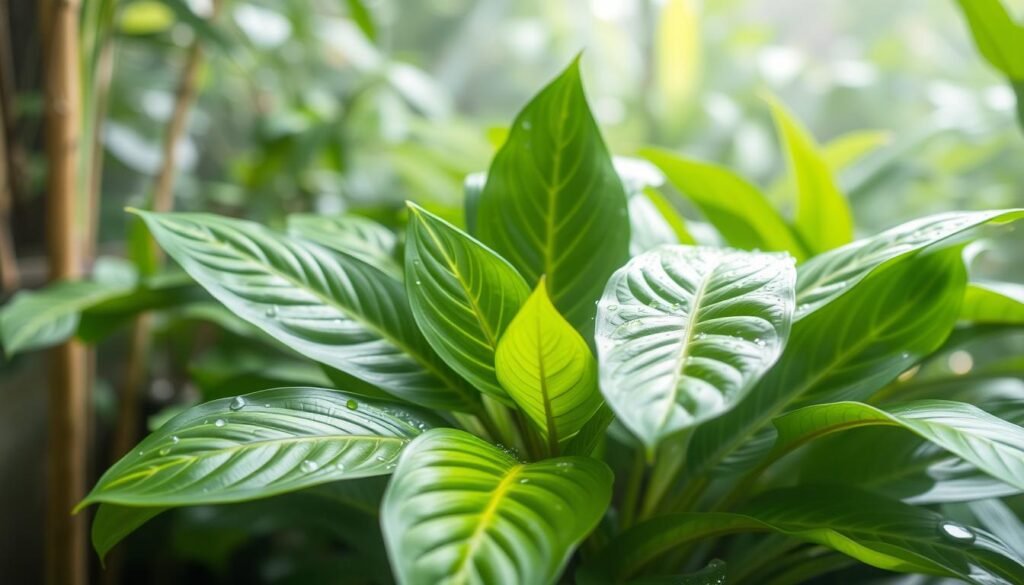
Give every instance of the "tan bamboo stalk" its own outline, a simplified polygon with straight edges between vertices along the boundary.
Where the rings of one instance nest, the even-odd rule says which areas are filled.
[[[47,226],[52,280],[81,278],[83,263],[82,250],[76,218],[78,178],[77,174],[81,121],[81,101],[79,77],[79,20],[80,6],[78,0],[55,0],[44,4],[41,14],[45,51],[44,71],[48,206]],[[50,396],[49,471],[47,530],[47,558],[48,582],[52,584],[84,585],[88,578],[86,524],[84,515],[72,516],[71,509],[85,495],[88,454],[89,368],[87,348],[78,341],[71,341],[54,350]]]
[[[19,158],[20,149],[15,139],[14,124],[14,96],[15,80],[11,41],[8,0],[0,0],[0,284],[4,292],[11,293],[20,287],[20,273],[10,228],[10,211],[20,192],[20,165],[16,162]]]

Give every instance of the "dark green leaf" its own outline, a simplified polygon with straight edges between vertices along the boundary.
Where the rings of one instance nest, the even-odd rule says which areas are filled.
[[[356,257],[393,275],[401,277],[402,271],[395,259],[395,252],[398,241],[396,235],[384,226],[364,217],[353,215],[327,216],[307,214],[293,214],[288,217],[288,231],[290,235],[307,239],[330,249]]]

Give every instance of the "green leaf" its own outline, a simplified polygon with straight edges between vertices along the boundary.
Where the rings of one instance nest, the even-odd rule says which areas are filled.
[[[925,250],[934,250],[962,243],[969,236],[966,232],[987,224],[1005,224],[1024,217],[1024,209],[943,213],[922,218],[903,224],[869,238],[863,239],[813,258],[799,267],[796,291],[798,320],[832,301],[858,283],[878,268],[904,258],[918,254]]]
[[[597,388],[597,365],[586,342],[559,313],[550,301],[543,277],[540,282],[513,320],[499,342],[496,355],[497,377],[509,395],[549,439],[553,451],[559,442],[576,434],[603,404]]]
[[[977,520],[977,524],[990,531],[1008,545],[1011,550],[1024,551],[1024,523],[1012,509],[1001,501],[996,499],[990,499],[969,502],[965,504],[969,509],[971,513]]]
[[[233,312],[302,355],[341,370],[410,402],[437,409],[472,410],[477,399],[458,377],[434,353],[416,325],[402,283],[368,263],[350,255],[336,253],[314,243],[284,237],[254,223],[203,214],[156,214],[140,212],[158,242],[191,276]]]
[[[738,248],[750,250],[787,251],[800,261],[809,255],[785,221],[756,187],[726,168],[714,164],[686,158],[666,150],[648,148],[641,151],[642,155],[660,168],[671,183],[691,200],[712,225],[718,230],[729,245]]]
[[[394,259],[398,241],[396,235],[385,226],[364,217],[353,215],[327,216],[308,214],[294,214],[287,217],[288,233],[293,236],[304,238],[336,251],[356,257],[383,270],[392,275],[401,276],[402,269]]]
[[[620,582],[663,553],[702,539],[734,533],[772,531],[831,548],[872,566],[896,572],[921,573],[957,578],[980,585],[1021,582],[1024,577],[1024,559],[989,532],[955,523],[934,512],[847,487],[818,485],[777,490],[760,495],[738,514],[720,513],[667,515],[641,523],[619,536],[586,572],[603,578],[603,582]]]
[[[69,281],[54,284],[41,290],[20,292],[4,307],[0,316],[0,334],[7,357],[26,351],[54,346],[71,338],[78,327],[82,312],[131,290],[132,286],[122,283],[108,283],[92,281]]]
[[[102,564],[109,551],[122,540],[147,522],[167,509],[163,507],[142,507],[122,506],[104,503],[100,505],[92,522],[91,535],[92,544]]]
[[[853,238],[853,217],[848,203],[835,184],[828,162],[811,135],[785,107],[782,103],[772,97],[767,100],[786,151],[790,173],[795,177],[796,193],[796,207],[795,228],[804,243],[813,255],[849,243]]]
[[[482,193],[487,181],[487,173],[483,172],[479,172],[466,175],[463,186],[465,202],[464,207],[466,231],[472,235],[477,236],[477,225],[479,218],[479,204]]]
[[[407,289],[415,321],[432,347],[451,367],[481,391],[507,401],[508,396],[495,375],[495,354],[499,340],[530,293],[529,287],[515,269],[498,255],[464,232],[410,202],[405,264]]]
[[[493,160],[479,203],[478,231],[481,240],[511,262],[532,286],[544,275],[554,305],[580,331],[589,329],[595,310],[594,305],[608,276],[628,259],[630,230],[626,194],[585,99],[577,61],[536,96],[516,118],[508,139]]]
[[[978,323],[1024,325],[1024,285],[1004,282],[983,282],[970,283],[966,290],[960,316],[962,320]]]
[[[332,481],[388,474],[406,444],[434,421],[393,405],[379,406],[358,397],[331,390],[312,388],[277,388],[232,398],[222,399],[195,406],[167,422],[109,469],[78,507],[102,502],[129,506],[158,507],[235,502],[266,497]]]
[[[752,253],[711,248],[675,246],[663,247],[636,257],[612,276],[599,305],[596,333],[602,391],[621,421],[651,450],[670,435],[722,414],[738,402],[779,356],[788,336],[792,317],[795,272],[791,258],[781,254]]]
[[[364,0],[346,0],[346,5],[348,8],[349,15],[369,41],[375,41],[377,37],[377,32],[375,23],[372,15]]]
[[[1013,80],[1024,80],[1024,26],[1015,22],[1000,0],[956,0],[965,15],[978,50],[991,65]]]
[[[796,401],[806,404],[843,400],[862,400],[940,346],[955,324],[967,276],[958,249],[952,249],[929,255],[908,259],[876,272],[824,307],[794,323],[786,350],[779,361],[737,407],[698,429],[692,439],[687,463],[691,471],[706,472],[746,443],[772,419],[784,412]]]
[[[778,433],[776,455],[784,454],[816,438],[839,431],[866,426],[900,426],[953,453],[993,476],[1024,490],[1024,428],[996,417],[972,405],[948,400],[919,400],[883,409],[866,404],[854,402],[841,402],[808,406],[789,413],[773,421]]]
[[[610,502],[612,473],[601,461],[582,457],[561,457],[523,465],[501,450],[463,431],[435,428],[408,445],[385,495],[381,521],[392,566],[399,583],[410,585],[443,583],[555,583],[574,548],[597,524]]]
[[[629,200],[629,211],[631,223],[631,232],[630,253],[634,256],[662,245],[683,244],[694,245],[696,241],[687,229],[683,218],[663,195],[654,189],[647,189],[642,192],[632,195]]]

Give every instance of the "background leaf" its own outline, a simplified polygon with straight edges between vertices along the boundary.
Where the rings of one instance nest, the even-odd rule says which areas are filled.
[[[651,450],[667,436],[721,414],[736,404],[778,357],[787,339],[792,316],[795,273],[791,258],[778,254],[760,254],[710,248],[677,246],[660,248],[637,257],[613,275],[599,304],[596,332],[602,392],[623,423]]]
[[[302,355],[341,370],[411,402],[438,409],[470,410],[477,401],[456,375],[438,358],[416,326],[402,283],[373,266],[353,256],[336,253],[312,243],[287,238],[253,223],[203,214],[141,214],[163,248],[202,286],[233,312]]]
[[[554,583],[576,545],[596,526],[610,501],[612,474],[604,464],[592,458],[565,457],[524,464],[493,446],[463,431],[435,428],[412,443],[402,458],[386,493],[382,508],[382,524],[392,566],[398,581],[403,584],[468,583]]]
[[[404,446],[432,423],[431,419],[391,405],[379,406],[358,397],[335,391],[312,388],[276,388],[233,398],[221,399],[193,407],[164,424],[106,472],[79,507],[100,502],[143,507],[160,507],[243,501],[265,497],[331,481],[389,474]]]
[[[578,62],[574,62],[565,72],[542,90],[517,116],[508,139],[495,157],[479,202],[478,237],[514,265],[532,286],[544,275],[554,305],[579,330],[588,331],[595,310],[594,305],[607,278],[628,258],[629,222],[625,192],[587,104],[581,83]]]
[[[966,289],[960,316],[962,320],[981,323],[1024,325],[1024,285],[1002,282],[983,282],[971,282]]]
[[[552,304],[543,278],[514,319],[499,343],[495,358],[498,379],[511,397],[549,439],[551,449],[556,451],[558,442],[573,436],[590,420],[602,403],[597,387],[597,365],[586,342],[558,312]]]

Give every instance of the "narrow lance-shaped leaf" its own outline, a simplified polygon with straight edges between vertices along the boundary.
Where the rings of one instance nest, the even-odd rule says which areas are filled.
[[[529,583],[538,585],[555,583],[574,548],[597,524],[610,502],[612,475],[606,465],[596,459],[581,457],[561,457],[524,465],[505,452],[463,431],[435,428],[410,444],[400,461],[384,498],[381,521],[391,563],[398,582],[407,585],[433,585],[437,583]]]
[[[965,15],[975,42],[980,52],[990,64],[1012,80],[1024,80],[1024,25],[1015,22],[1001,0],[956,0]]]
[[[191,408],[167,422],[107,471],[79,507],[102,502],[128,506],[161,507],[233,502],[262,498],[328,482],[390,473],[404,446],[432,424],[432,419],[394,406],[380,406],[340,392],[313,388],[278,388],[210,402]]]
[[[931,511],[844,486],[817,485],[782,489],[763,494],[736,513],[677,514],[659,517],[637,525],[616,538],[607,547],[614,554],[602,554],[584,571],[585,575],[597,575],[600,583],[623,582],[650,561],[667,552],[690,543],[726,534],[750,532],[774,532],[834,549],[867,564],[889,571],[945,576],[980,585],[1019,583],[1024,579],[1024,558],[989,532],[960,524]]]
[[[958,249],[952,249],[921,257],[906,259],[870,276],[827,305],[795,323],[785,353],[779,361],[735,409],[697,429],[691,442],[687,463],[692,472],[706,472],[744,445],[771,420],[798,403],[807,404],[841,400],[862,400],[939,347],[955,324],[966,280],[966,273]]]
[[[666,150],[656,149],[643,149],[641,154],[660,168],[671,183],[692,201],[730,246],[747,250],[787,251],[799,261],[808,257],[808,252],[779,213],[755,186],[726,168],[710,163],[689,159]]]
[[[866,404],[854,402],[841,402],[808,406],[789,413],[773,421],[778,433],[776,454],[786,453],[818,437],[849,429],[868,426],[898,426],[912,432],[968,461],[992,476],[1024,490],[1024,428],[994,416],[972,405],[948,400],[920,400],[883,409]]]
[[[960,316],[962,320],[980,323],[1018,325],[1024,324],[1024,285],[1004,282],[990,282],[985,281],[970,283],[966,290]]]
[[[768,99],[772,114],[784,145],[790,172],[795,178],[796,200],[795,229],[812,254],[817,254],[850,242],[853,238],[854,226],[852,212],[847,201],[836,185],[827,161],[817,144],[809,133],[781,102],[773,98]]]
[[[603,404],[597,388],[597,365],[586,342],[559,313],[550,301],[543,277],[537,287],[516,316],[499,343],[496,357],[497,377],[509,395],[549,439],[552,450],[561,441],[575,435]]]
[[[377,268],[353,256],[337,253],[310,242],[287,238],[250,222],[202,214],[156,214],[140,212],[159,243],[191,276],[234,313],[301,354],[345,372],[401,398],[431,408],[458,410],[476,409],[477,398],[439,358],[416,327],[403,284]]]
[[[307,239],[330,249],[357,257],[393,275],[400,276],[402,272],[394,256],[397,245],[397,236],[386,227],[370,219],[354,215],[327,216],[310,214],[294,214],[287,217],[288,231],[290,235]]]
[[[652,451],[665,437],[719,415],[733,407],[778,357],[789,333],[793,309],[794,268],[792,258],[779,254],[764,254],[709,248],[676,246],[663,247],[634,258],[611,278],[600,302],[596,330],[602,392],[623,423]]]
[[[628,259],[630,230],[625,192],[585,99],[578,64],[575,60],[565,72],[540,92],[516,118],[507,141],[494,158],[479,203],[478,233],[481,240],[511,262],[532,286],[545,275],[552,300],[561,313],[581,332],[590,328],[595,303],[608,276]]]
[[[822,307],[851,288],[875,270],[897,259],[916,255],[925,250],[932,251],[962,243],[973,229],[989,224],[997,225],[1011,222],[1024,217],[1024,209],[972,212],[956,212],[937,214],[902,224],[872,237],[863,239],[814,257],[799,267],[797,283],[797,320]]]
[[[406,282],[413,313],[421,331],[440,356],[456,371],[481,391],[507,400],[507,395],[495,375],[495,354],[499,340],[529,295],[529,287],[514,268],[491,250],[467,234],[416,205],[409,203],[410,215],[406,245]]]

